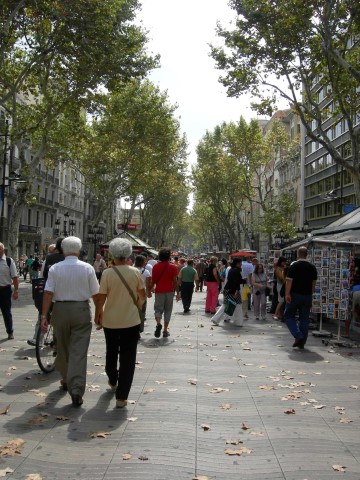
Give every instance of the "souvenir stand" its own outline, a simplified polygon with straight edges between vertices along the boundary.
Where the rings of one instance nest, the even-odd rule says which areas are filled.
[[[360,231],[356,230],[350,230],[345,232],[329,235],[310,237],[287,248],[292,249],[297,248],[302,245],[307,246],[308,250],[308,259],[316,266],[318,274],[318,278],[313,299],[312,314],[318,314],[320,321],[319,330],[312,333],[317,336],[331,336],[330,332],[322,330],[323,318],[333,319],[338,321],[338,342],[340,342],[340,330],[343,325],[344,329],[344,336],[348,338],[350,331],[350,325],[352,318],[352,290],[353,285],[360,283],[356,273],[356,265],[360,266]]]

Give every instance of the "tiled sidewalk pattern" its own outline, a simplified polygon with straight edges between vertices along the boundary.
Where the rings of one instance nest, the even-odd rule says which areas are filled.
[[[190,480],[195,477],[224,480],[329,480],[333,479],[360,480],[360,405],[359,352],[355,349],[336,349],[322,344],[321,339],[310,337],[309,347],[303,351],[291,348],[292,341],[286,327],[268,317],[267,322],[255,321],[252,314],[242,329],[231,325],[215,327],[203,311],[205,294],[195,294],[191,313],[183,316],[180,302],[175,305],[170,338],[154,339],[153,301],[148,304],[148,322],[138,349],[138,363],[128,408],[116,409],[114,396],[107,391],[107,379],[104,373],[104,340],[102,331],[93,331],[88,360],[88,384],[83,407],[76,409],[71,406],[69,395],[59,390],[59,378],[56,372],[46,375],[40,373],[36,363],[35,350],[26,344],[26,339],[31,336],[36,319],[36,311],[32,304],[29,284],[21,283],[20,301],[13,308],[16,329],[14,341],[0,340],[0,411],[10,405],[8,413],[0,415],[0,445],[17,437],[25,441],[20,454],[8,457],[0,456],[0,473],[8,467],[14,471],[6,474],[6,478],[25,479],[36,473],[44,480],[66,479],[113,480]],[[244,447],[252,451],[229,456],[224,450],[240,450]],[[333,465],[346,466],[345,473],[334,471]],[[91,433],[104,433],[103,437],[91,438]],[[6,337],[2,324],[0,337]],[[283,413],[293,408],[296,414]],[[123,454],[130,454],[131,458],[124,460]],[[227,441],[242,441],[234,445]]]

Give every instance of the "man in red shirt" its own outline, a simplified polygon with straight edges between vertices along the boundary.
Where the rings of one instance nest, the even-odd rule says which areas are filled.
[[[155,319],[157,323],[154,335],[159,339],[162,328],[163,328],[161,323],[162,315],[164,315],[164,324],[163,337],[168,337],[170,334],[168,330],[168,326],[170,321],[173,305],[174,290],[176,293],[176,301],[180,299],[179,292],[179,288],[177,280],[178,268],[169,262],[171,253],[171,249],[163,247],[159,251],[159,262],[153,266],[152,275],[152,288],[155,293],[154,312],[155,310]]]

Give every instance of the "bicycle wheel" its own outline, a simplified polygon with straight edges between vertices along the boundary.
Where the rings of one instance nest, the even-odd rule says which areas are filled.
[[[54,343],[53,328],[49,324],[47,333],[43,333],[39,327],[36,338],[36,356],[38,364],[41,370],[45,373],[49,373],[53,371],[55,367],[54,363],[56,354],[54,348]]]

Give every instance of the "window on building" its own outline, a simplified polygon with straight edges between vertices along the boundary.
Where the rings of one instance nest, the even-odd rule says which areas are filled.
[[[317,195],[317,184],[314,183],[310,185],[310,196],[314,196]]]
[[[331,177],[329,177],[325,179],[325,191],[330,191],[333,187],[333,182]]]
[[[317,209],[316,214],[318,218],[321,217],[325,216],[324,215],[323,210],[324,212],[324,205],[322,204],[318,205],[317,204]]]
[[[334,201],[330,201],[330,202],[325,203],[325,215],[328,216],[334,215],[336,213],[335,210],[335,203]]]
[[[353,178],[350,172],[346,170],[343,170],[343,184],[346,185],[353,184]]]
[[[48,188],[45,188],[45,200],[49,199],[48,198]]]
[[[36,225],[37,227],[40,226],[40,213],[38,210],[36,213]]]
[[[32,223],[32,213],[31,209],[28,209],[27,220],[27,225],[31,225]]]
[[[44,212],[43,221],[43,226],[46,227],[47,227],[47,214],[48,213]]]

